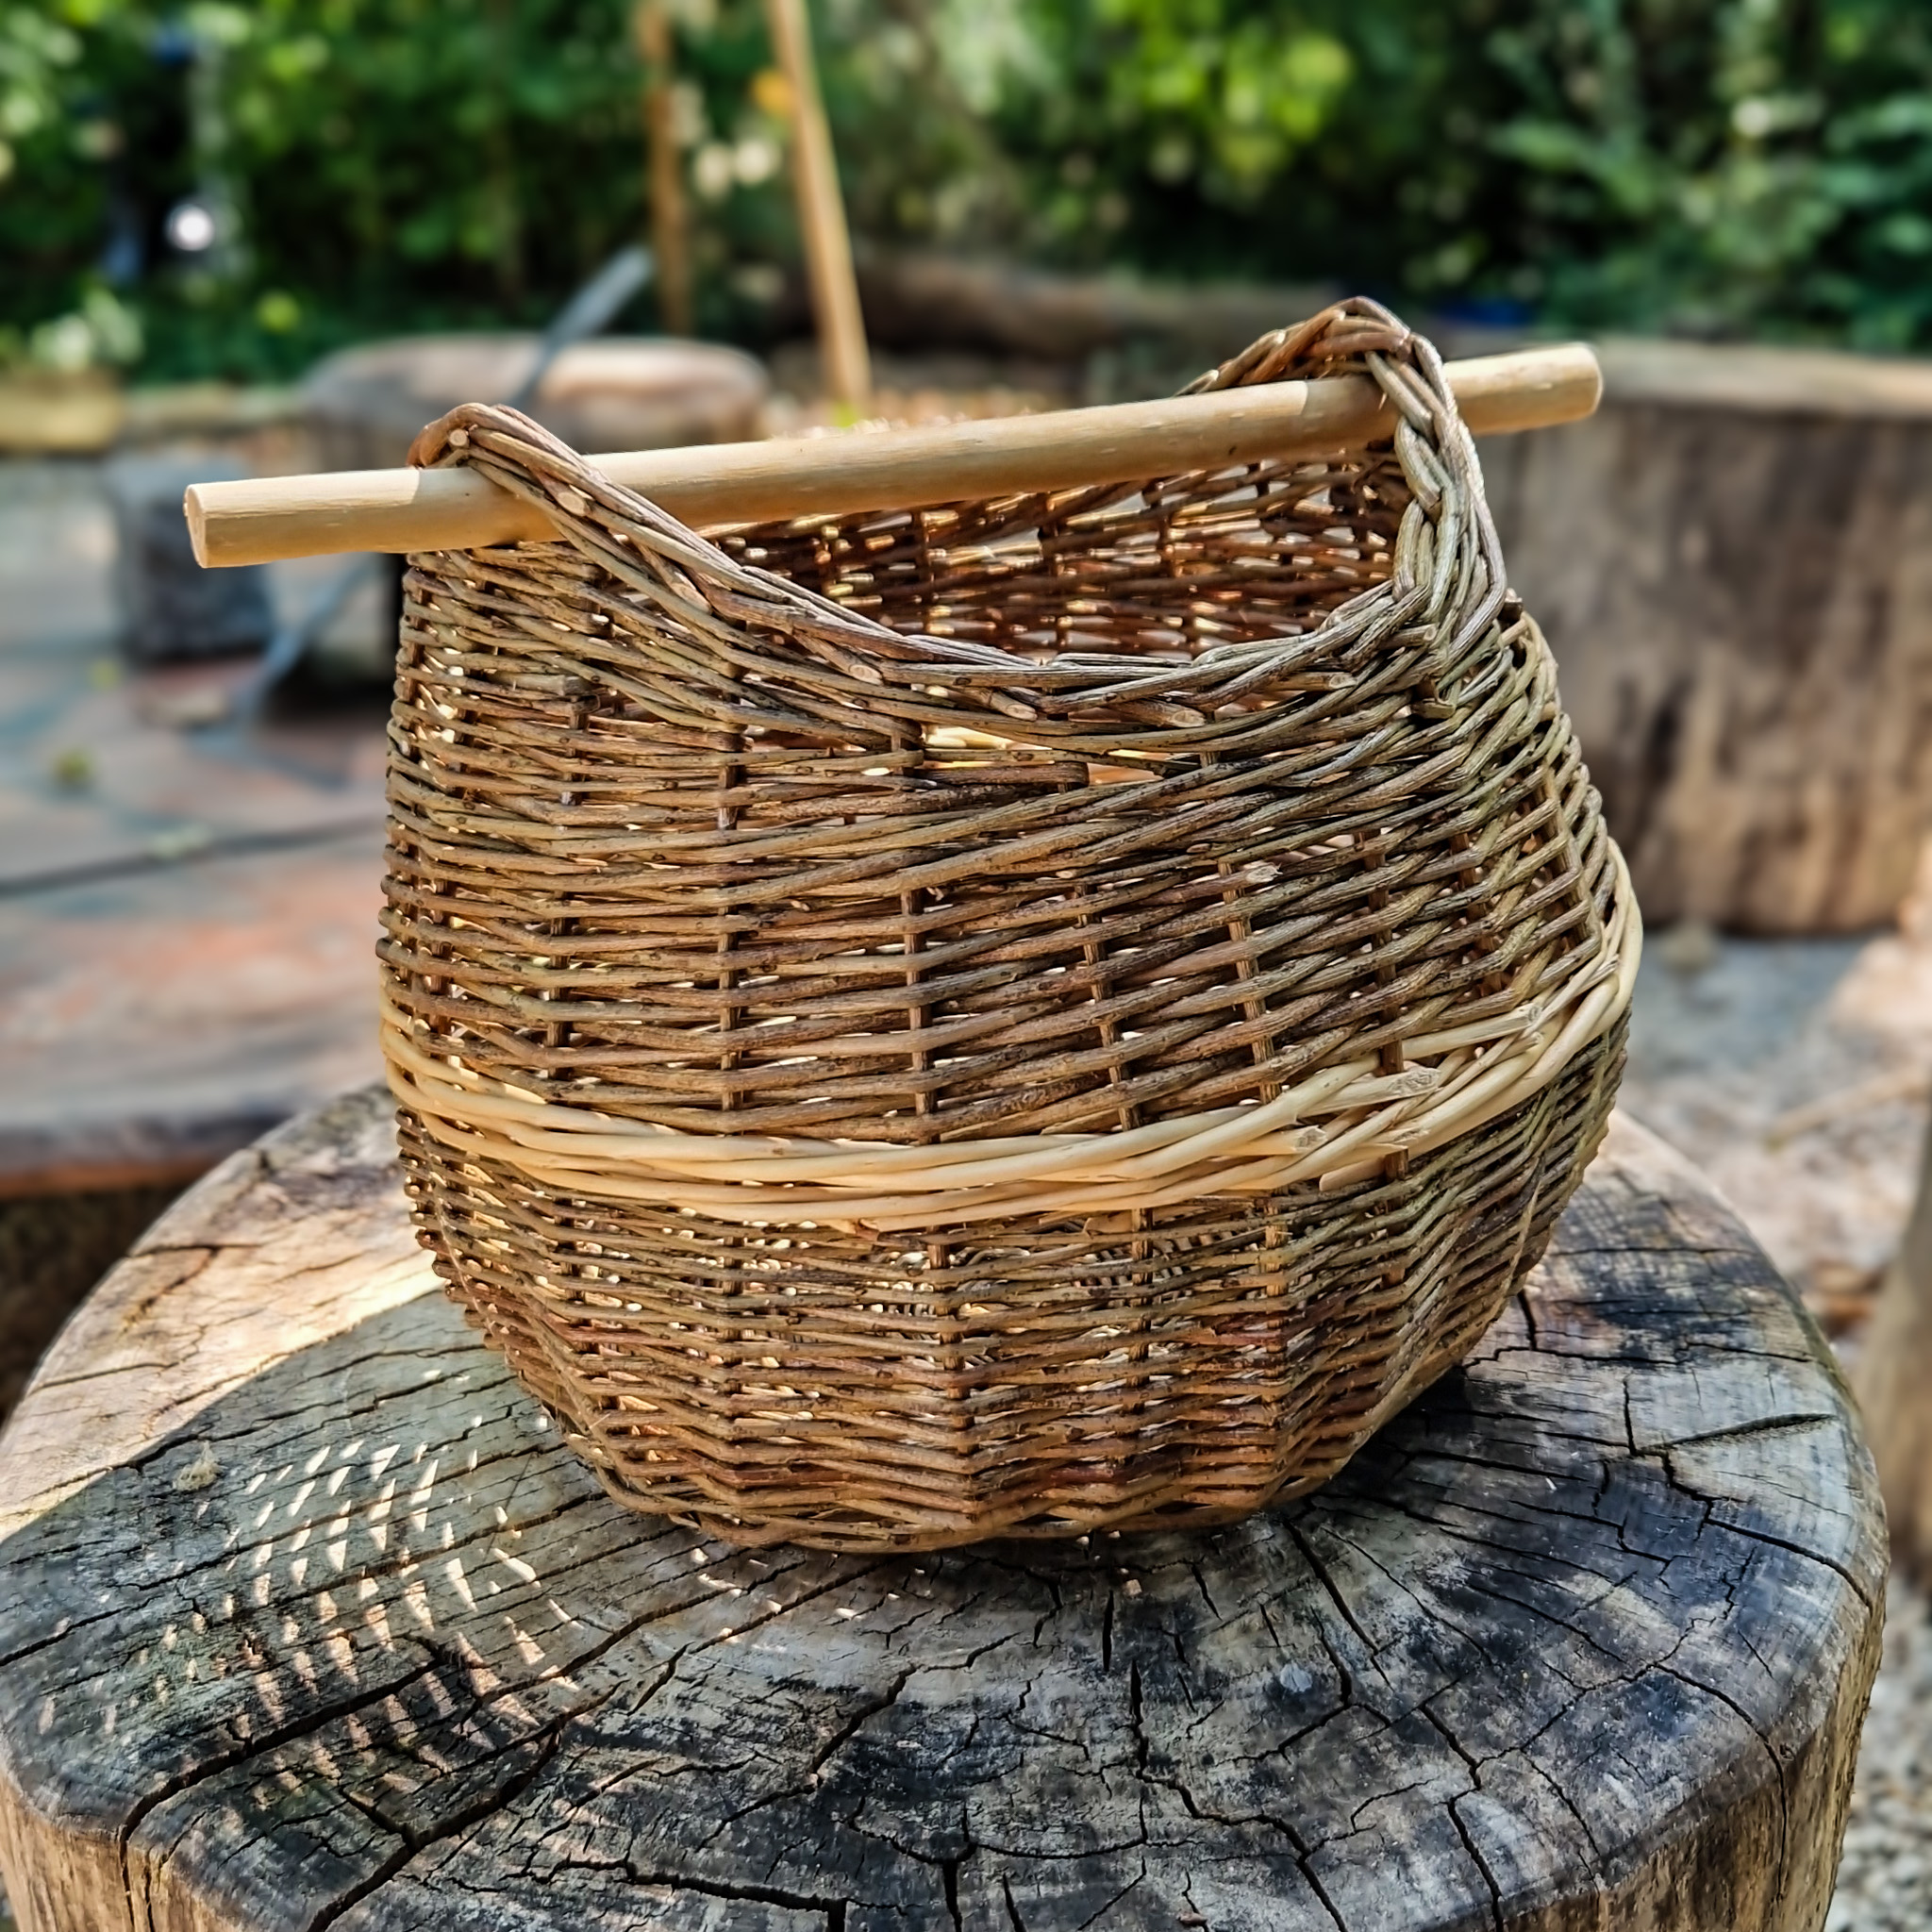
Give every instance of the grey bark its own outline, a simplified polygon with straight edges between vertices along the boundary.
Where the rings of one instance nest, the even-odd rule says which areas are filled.
[[[1620,1123],[1531,1285],[1477,1350],[1315,1496],[1213,1534],[1024,1545],[891,1560],[731,1548],[615,1508],[432,1287],[408,1234],[382,1099],[360,1094],[240,1155],[178,1203],[74,1319],[0,1441],[0,1868],[27,1932],[152,1928],[726,1928],[734,1932],[1036,1932],[1199,1925],[1220,1932],[1521,1931],[1814,1932],[1824,1918],[1879,1628],[1884,1552],[1873,1474],[1829,1354],[1757,1247],[1674,1155]]]

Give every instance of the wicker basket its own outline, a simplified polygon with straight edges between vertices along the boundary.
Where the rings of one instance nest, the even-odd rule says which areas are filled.
[[[514,413],[476,405],[425,430],[416,460],[469,462],[553,515],[563,540],[411,558],[393,719],[384,1035],[416,1216],[443,1280],[619,1500],[736,1540],[878,1549],[1221,1521],[1316,1485],[1481,1335],[1539,1254],[1607,1122],[1639,949],[1636,912],[1533,624],[1508,593],[1472,447],[1431,347],[1377,307],[1353,302],[1263,340],[1196,388],[1368,370],[1396,411],[1392,440],[1324,459],[699,538]]]

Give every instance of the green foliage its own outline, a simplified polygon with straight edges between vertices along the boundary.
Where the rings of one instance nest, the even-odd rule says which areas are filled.
[[[257,0],[249,7],[201,3],[172,18],[135,0],[36,0],[0,15],[0,126],[10,130],[12,169],[0,188],[0,323],[13,323],[17,354],[32,323],[100,301],[97,264],[120,198],[130,200],[149,266],[139,281],[153,372],[286,375],[335,342],[375,330],[538,321],[642,224],[640,86],[626,0]],[[766,58],[755,0],[729,0],[705,17],[687,77],[694,144],[709,143],[719,122],[748,142],[748,83]],[[737,325],[726,270],[740,245],[790,248],[774,142],[761,208],[708,210],[712,327]],[[232,210],[237,243],[197,261],[169,254],[160,230],[167,208],[191,194]]]
[[[1115,227],[1135,258],[1154,268],[1338,275],[1412,300],[1530,308],[1557,325],[1806,335],[1893,348],[1932,343],[1932,11],[1920,0],[1038,0],[1029,19],[1050,59],[1011,73],[1000,95],[1007,146],[1030,159],[1036,205],[1069,253],[1101,254],[1094,238]]]
[[[81,111],[85,96],[79,84],[83,47],[80,36],[61,19],[37,8],[16,5],[0,9],[0,290],[6,291],[0,323],[19,324],[52,320],[58,297],[68,294],[60,270],[48,274],[49,261],[62,263],[74,235],[98,221],[98,200],[85,155],[94,122]]]
[[[1415,304],[1457,304],[1574,325],[1804,336],[1885,347],[1932,347],[1932,12],[1922,0],[815,0],[825,86],[856,228],[877,241],[1001,248],[1083,266],[1131,264],[1158,274],[1333,277]],[[141,361],[144,374],[286,375],[337,341],[380,330],[539,320],[644,220],[639,69],[628,0],[0,0],[0,357]],[[678,113],[692,195],[703,327],[750,340],[772,325],[775,269],[797,256],[759,0],[679,0]],[[169,207],[193,193],[219,216],[219,244],[195,258],[169,255],[158,230]]]
[[[1865,346],[1904,347],[1932,339],[1932,13],[1913,0],[1645,0],[1621,7],[1595,0],[1586,7],[1545,6],[1491,32],[1490,54],[1516,89],[1517,108],[1494,137],[1497,158],[1520,170],[1512,185],[1522,283],[1563,316],[1730,333],[1762,328],[1844,336]]]

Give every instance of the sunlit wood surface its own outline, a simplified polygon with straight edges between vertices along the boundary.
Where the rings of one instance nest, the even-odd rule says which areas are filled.
[[[1475,1354],[1311,1498],[1208,1536],[1003,1546],[897,1559],[734,1550],[613,1506],[442,1299],[408,1232],[385,1098],[368,1091],[283,1131],[200,1183],[99,1290],[52,1352],[0,1445],[0,1867],[28,1932],[225,1928],[1660,1928],[1685,1932],[1814,1932],[1828,1899],[1859,1719],[1875,1659],[1884,1552],[1871,1473],[1829,1356],[1740,1224],[1674,1155],[1620,1121],[1536,1275]]]

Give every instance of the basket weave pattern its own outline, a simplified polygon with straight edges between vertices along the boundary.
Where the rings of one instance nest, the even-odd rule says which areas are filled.
[[[510,411],[473,406],[425,431],[418,459],[469,461],[556,519],[561,541],[411,558],[393,724],[385,1033],[419,1226],[447,1284],[620,1499],[744,1541],[886,1548],[1225,1518],[1314,1485],[1476,1339],[1539,1254],[1608,1115],[1638,944],[1634,910],[1533,623],[1508,596],[1473,454],[1432,349],[1373,304],[1349,304],[1261,341],[1201,386],[1366,373],[1392,406],[1389,439],[1333,458],[698,538]]]

